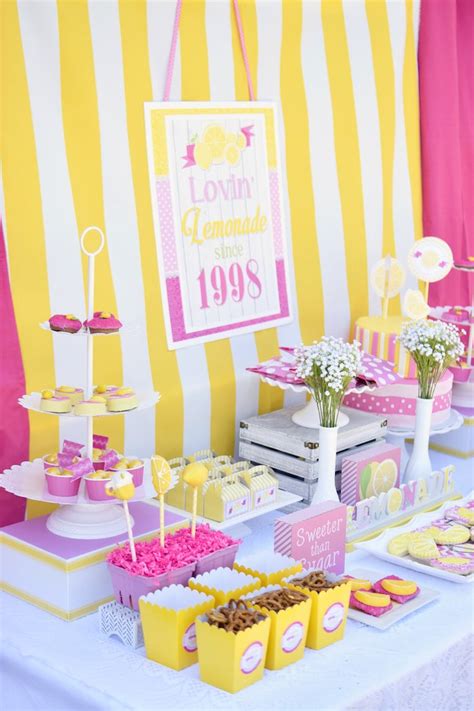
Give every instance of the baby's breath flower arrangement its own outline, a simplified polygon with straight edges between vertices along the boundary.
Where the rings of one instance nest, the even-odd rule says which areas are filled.
[[[360,370],[361,364],[361,357],[360,344],[355,341],[351,344],[333,337],[325,337],[309,346],[300,346],[295,352],[297,375],[303,379],[310,390],[316,403],[321,427],[336,427],[342,401],[350,382]]]
[[[402,346],[409,352],[417,367],[418,389],[418,396],[423,399],[432,399],[438,382],[448,367],[454,364],[465,351],[456,326],[441,321],[419,320],[404,325],[398,339]]]

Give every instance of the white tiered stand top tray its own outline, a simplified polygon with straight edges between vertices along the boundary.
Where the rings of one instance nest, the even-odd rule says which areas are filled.
[[[128,335],[138,332],[138,323],[135,322],[124,324],[119,330],[108,333],[92,333],[84,327],[75,333],[71,333],[64,331],[58,331],[51,329],[49,321],[44,321],[39,324],[42,329],[51,333],[56,334],[70,336],[80,336],[78,337],[91,336],[95,337],[102,336],[111,336],[124,334]]]
[[[456,583],[465,584],[474,582],[474,573],[463,575],[442,570],[414,560],[407,556],[396,556],[388,552],[387,545],[392,538],[400,534],[412,531],[425,526],[429,526],[432,521],[443,517],[445,510],[454,506],[463,506],[474,497],[474,491],[471,491],[465,498],[456,501],[450,500],[441,507],[433,511],[417,515],[407,525],[387,529],[377,537],[367,541],[356,543],[355,547],[393,564]],[[453,551],[454,556],[460,554]]]
[[[158,403],[161,397],[160,392],[144,393],[137,392],[136,394],[139,402],[138,406],[132,409],[118,412],[107,412],[95,415],[78,415],[74,414],[74,409],[68,413],[60,413],[46,412],[40,408],[41,393],[35,392],[28,395],[21,396],[18,401],[24,408],[47,415],[52,415],[58,417],[84,417],[100,417],[118,415],[124,415],[146,409],[152,407]]]

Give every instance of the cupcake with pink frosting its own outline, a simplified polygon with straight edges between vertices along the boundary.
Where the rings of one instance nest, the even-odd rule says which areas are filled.
[[[85,321],[84,326],[92,333],[115,333],[122,327],[122,323],[112,313],[105,311],[98,311],[93,313],[93,318]]]
[[[82,323],[77,317],[72,314],[54,314],[49,320],[51,330],[59,332],[65,332],[73,334],[78,332],[82,327]]]

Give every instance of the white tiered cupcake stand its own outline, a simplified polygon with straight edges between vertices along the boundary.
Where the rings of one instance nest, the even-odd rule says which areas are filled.
[[[81,481],[79,492],[76,497],[56,497],[49,494],[46,483],[42,458],[10,467],[0,478],[0,487],[19,496],[34,500],[59,504],[58,508],[49,516],[46,524],[49,531],[60,536],[77,539],[95,539],[108,538],[126,532],[127,528],[123,508],[112,499],[110,503],[91,501],[85,492],[85,482]],[[105,241],[104,234],[100,228],[92,226],[85,230],[81,236],[81,248],[88,258],[88,285],[87,318],[92,319],[94,310],[95,258],[102,251]],[[82,417],[86,424],[86,456],[92,460],[93,444],[93,425],[96,416],[79,416],[72,413],[62,414],[46,413],[40,409],[41,393],[33,393],[19,398],[19,404],[29,410],[52,416],[70,418]],[[82,336],[87,339],[87,355],[85,399],[89,398],[93,391],[93,345],[95,337],[118,335],[118,332],[113,334],[92,334],[86,328],[75,334],[51,331],[48,322],[43,322],[40,327],[60,337],[72,336],[76,338]],[[158,403],[161,395],[157,392],[142,393],[137,392],[139,403],[137,407],[127,412],[109,412],[98,417],[123,415],[153,407]],[[134,502],[153,497],[155,493],[151,482],[150,460],[145,460],[144,483],[136,489]],[[85,238],[89,232],[97,232],[100,236],[99,246],[93,252],[86,249]],[[123,329],[134,330],[125,325]]]

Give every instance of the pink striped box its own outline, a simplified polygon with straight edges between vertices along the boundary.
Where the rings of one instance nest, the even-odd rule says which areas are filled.
[[[394,487],[399,487],[400,481],[400,465],[401,451],[400,447],[385,443],[376,443],[373,447],[367,448],[360,452],[351,454],[342,459],[341,480],[341,501],[347,505],[354,505],[359,501],[388,491]]]
[[[276,519],[274,527],[274,551],[301,561],[304,569],[319,569],[337,574],[344,572],[345,556],[346,521],[347,514],[345,505],[338,502],[327,501]]]

